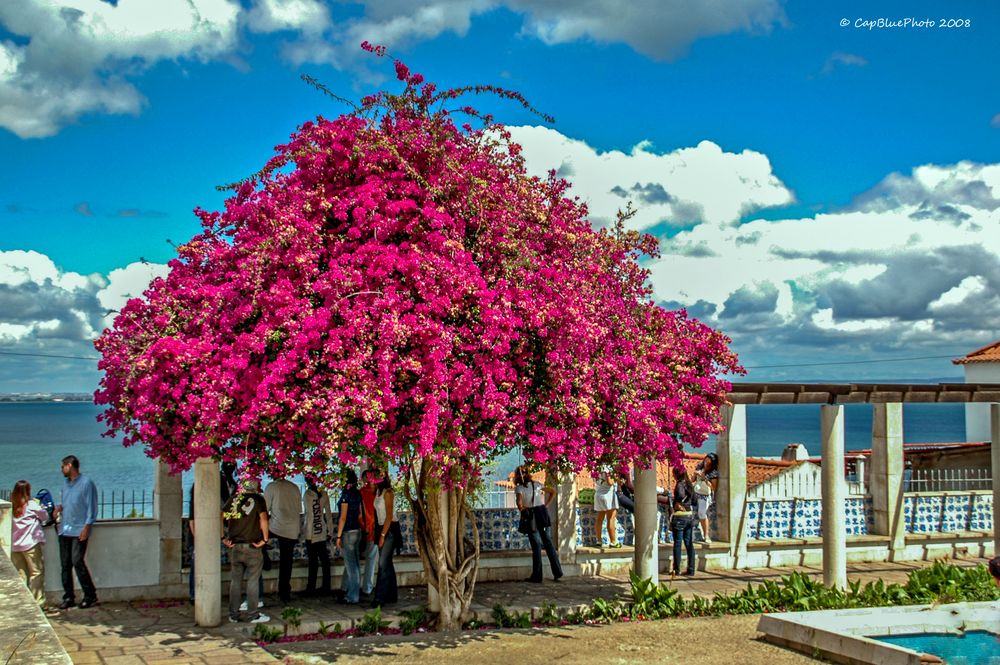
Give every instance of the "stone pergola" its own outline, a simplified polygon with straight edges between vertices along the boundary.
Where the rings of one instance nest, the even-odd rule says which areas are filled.
[[[989,403],[992,455],[993,525],[1000,523],[1000,384],[828,384],[736,383],[728,395],[729,404],[721,409],[725,430],[716,438],[720,477],[716,498],[719,541],[729,543],[729,555],[733,568],[746,567],[746,539],[738,536],[744,528],[747,490],[746,466],[747,448],[746,406],[762,404],[821,404],[822,508],[822,553],[825,584],[846,588],[846,535],[843,506],[846,494],[844,424],[844,404],[869,403],[873,408],[871,490],[874,512],[873,533],[888,537],[890,557],[905,547],[905,532],[902,518],[903,468],[903,403]],[[222,617],[221,532],[218,462],[204,458],[195,464],[195,549],[198,555],[195,573],[195,620],[201,626],[219,625]],[[634,570],[640,577],[658,581],[658,518],[655,468],[637,469],[635,480],[635,525]],[[571,557],[575,549],[575,480],[572,475],[559,483],[554,543]],[[994,549],[1000,553],[1000,529],[994,528]]]

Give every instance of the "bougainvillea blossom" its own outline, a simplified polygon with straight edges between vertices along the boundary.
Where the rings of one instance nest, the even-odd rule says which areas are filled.
[[[103,377],[96,398],[109,429],[181,471],[203,456],[247,461],[251,473],[322,475],[363,458],[405,466],[430,462],[447,484],[470,485],[488,461],[519,444],[532,463],[565,470],[654,459],[677,459],[678,441],[698,444],[719,428],[718,410],[730,385],[719,375],[741,371],[724,335],[686,316],[655,305],[640,256],[657,254],[655,239],[617,228],[593,230],[584,205],[570,197],[564,179],[528,177],[517,145],[492,121],[479,128],[457,124],[447,105],[460,91],[440,91],[398,62],[404,93],[367,96],[356,113],[304,123],[258,174],[238,187],[221,212],[197,211],[204,230],[179,248],[168,274],[126,305],[97,343]]]

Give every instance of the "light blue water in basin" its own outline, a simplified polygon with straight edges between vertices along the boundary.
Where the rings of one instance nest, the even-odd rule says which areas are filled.
[[[969,631],[962,634],[921,634],[872,636],[873,639],[916,651],[935,655],[943,659],[949,665],[1000,665],[1000,635],[985,631]]]

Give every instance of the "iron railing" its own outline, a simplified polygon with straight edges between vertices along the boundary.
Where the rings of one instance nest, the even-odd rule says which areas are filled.
[[[990,469],[982,468],[960,468],[958,469],[919,469],[911,470],[906,486],[906,491],[917,492],[956,491],[992,490],[992,478]]]

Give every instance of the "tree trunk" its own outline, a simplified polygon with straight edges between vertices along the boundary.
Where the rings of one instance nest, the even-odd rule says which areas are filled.
[[[467,618],[477,577],[480,552],[479,534],[474,515],[467,504],[468,494],[466,489],[444,489],[437,477],[435,464],[426,462],[411,466],[404,489],[414,515],[414,536],[428,584],[436,590],[441,605],[435,626],[441,631],[458,631]],[[466,523],[471,523],[471,540],[466,533]]]

